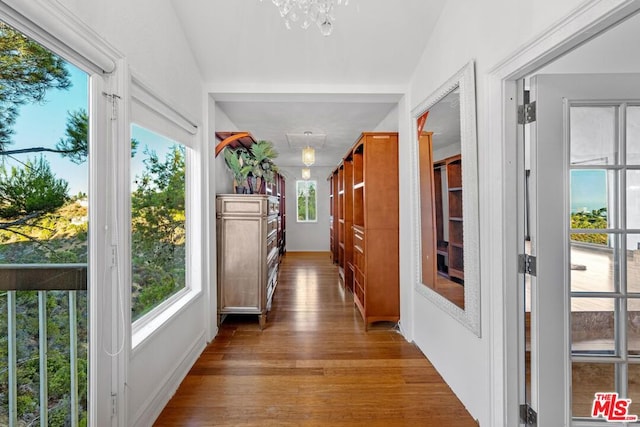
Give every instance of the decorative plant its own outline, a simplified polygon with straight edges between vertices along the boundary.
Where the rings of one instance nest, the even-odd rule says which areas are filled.
[[[234,178],[236,188],[247,187],[247,178],[253,167],[250,163],[246,161],[249,153],[244,149],[241,148],[233,150],[228,147],[224,149],[224,157],[226,165],[232,173]]]
[[[278,154],[270,141],[261,140],[251,146],[251,157],[249,161],[252,166],[251,174],[256,178],[262,178],[268,182],[273,182],[275,177],[275,172],[277,172],[277,168],[273,162],[273,159],[277,158]]]
[[[273,159],[279,155],[270,141],[261,140],[253,144],[249,150],[242,147],[234,149],[227,147],[224,151],[225,162],[232,173],[234,177],[236,187],[248,187],[253,192],[259,192],[259,188],[266,182],[274,182],[275,178],[275,174],[278,170],[277,166],[273,163]]]

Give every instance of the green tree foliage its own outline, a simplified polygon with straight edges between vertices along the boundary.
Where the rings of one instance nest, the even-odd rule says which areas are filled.
[[[88,113],[83,109],[73,112],[68,112],[68,117],[65,132],[65,137],[60,139],[55,148],[60,151],[62,155],[69,158],[73,163],[78,164],[85,162],[88,154]]]
[[[315,184],[311,181],[298,181],[297,185],[298,191],[297,210],[298,208],[298,221],[314,221],[317,219],[316,208],[317,198]]]
[[[19,106],[30,103],[44,102],[46,91],[53,88],[65,89],[70,87],[69,73],[65,67],[65,61],[40,45],[0,21],[0,151],[4,150],[11,141],[12,129],[19,112]]]
[[[132,315],[134,320],[146,313],[168,297],[185,286],[185,154],[184,147],[174,145],[162,161],[154,151],[145,149],[145,171],[136,179],[137,187],[132,194],[132,258],[133,274],[132,297]]]
[[[44,213],[50,212],[62,206],[68,197],[68,183],[55,177],[47,161],[41,157],[39,160],[29,160],[23,168],[12,167],[8,172],[5,167],[0,167],[0,218],[11,221],[0,223],[0,229],[4,229],[25,224]]]
[[[88,154],[88,134],[89,120],[87,112],[83,109],[76,111],[68,112],[68,117],[65,132],[65,137],[61,138],[56,145],[56,150],[50,150],[59,153],[63,156],[69,158],[74,164],[81,164],[86,161]],[[131,141],[131,157],[135,155],[139,142],[132,138]]]
[[[586,229],[608,229],[607,210],[605,207],[589,212],[577,212],[571,214],[571,230]],[[608,245],[608,236],[604,233],[582,234],[575,233],[571,235],[571,240],[575,241],[605,245]]]
[[[313,221],[317,220],[316,211],[316,206],[317,198],[315,185],[312,183],[310,183],[308,189],[308,198],[309,202],[307,216],[308,214],[308,220]]]

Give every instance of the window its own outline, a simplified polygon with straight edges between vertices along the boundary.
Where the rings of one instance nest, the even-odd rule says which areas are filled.
[[[134,124],[131,129],[132,143],[131,176],[131,249],[132,277],[131,299],[132,321],[135,321],[186,287],[186,225],[185,202],[185,146],[140,126]]]
[[[297,222],[317,222],[317,214],[316,210],[317,204],[317,196],[316,191],[317,185],[316,181],[303,181],[296,181],[297,203]]]
[[[172,319],[203,291],[200,277],[202,246],[201,240],[188,237],[202,235],[201,197],[196,197],[200,189],[201,175],[197,124],[167,102],[132,73],[130,89],[130,140],[123,149],[131,149],[131,154],[123,152],[122,161],[129,160],[127,181],[130,191],[128,217],[130,241],[128,246],[130,250],[127,283],[130,291],[129,300],[132,325],[131,345],[135,352],[138,346]]]
[[[88,194],[89,159],[89,113],[89,74],[8,24],[0,20],[0,152],[0,262],[4,274],[12,279],[3,281],[0,294],[0,425],[88,425],[88,351],[89,345],[87,276],[90,238]]]

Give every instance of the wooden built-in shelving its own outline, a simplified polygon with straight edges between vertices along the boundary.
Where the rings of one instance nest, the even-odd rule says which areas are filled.
[[[447,159],[446,165],[447,173],[448,198],[449,216],[449,264],[448,273],[450,277],[462,281],[464,280],[464,265],[463,240],[462,181],[462,175],[461,156],[457,155]]]
[[[464,282],[464,261],[463,214],[462,205],[463,197],[461,159],[460,154],[434,162],[433,166],[434,176],[434,190],[436,237],[437,271],[439,275],[460,283]],[[449,236],[445,236],[444,229],[445,226]],[[447,208],[445,213],[445,201]]]
[[[351,227],[353,223],[353,160],[349,152],[343,160],[343,180],[344,202],[343,207],[344,231],[344,258],[343,262],[344,278],[344,285],[346,289],[352,290],[353,284],[353,237],[351,231]]]
[[[354,302],[367,325],[377,321],[399,321],[399,315],[398,200],[398,162],[397,133],[363,133],[331,176],[338,179],[336,185],[338,197],[333,197],[334,209],[339,213],[338,228],[332,237],[338,241],[338,263],[341,276],[346,288],[353,292]]]

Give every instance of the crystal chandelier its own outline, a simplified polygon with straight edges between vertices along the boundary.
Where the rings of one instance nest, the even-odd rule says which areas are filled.
[[[302,179],[305,180],[309,180],[311,175],[311,172],[309,168],[302,168],[301,173]]]
[[[298,22],[303,29],[307,29],[311,24],[315,23],[318,27],[324,36],[329,36],[333,29],[333,22],[335,19],[332,14],[335,5],[348,4],[348,0],[272,0],[274,4],[278,7],[281,15],[284,19],[286,28],[291,29],[292,23]]]

